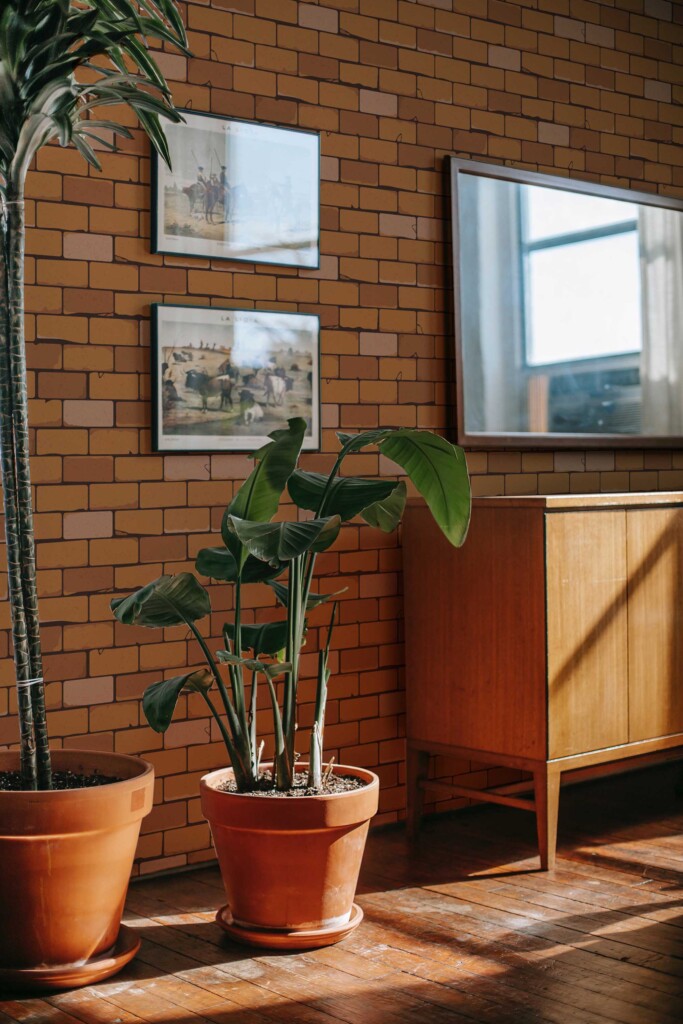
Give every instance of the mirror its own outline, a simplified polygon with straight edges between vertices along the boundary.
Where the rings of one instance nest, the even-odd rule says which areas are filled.
[[[451,159],[452,185],[459,443],[471,447],[538,447],[683,446],[683,201],[499,167]]]

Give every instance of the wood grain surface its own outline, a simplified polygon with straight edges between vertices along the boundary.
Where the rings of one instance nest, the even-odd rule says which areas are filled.
[[[293,955],[255,954],[227,942],[213,917],[223,895],[216,868],[134,884],[131,888],[125,920],[143,935],[141,955],[118,977],[89,989],[40,998],[0,996],[0,1023],[34,1024],[338,1024],[679,1024],[683,1013],[683,806],[673,793],[679,767],[659,766],[630,776],[594,782],[569,791],[563,799],[557,867],[553,873],[538,873],[533,818],[519,811],[491,808],[426,821],[419,848],[408,845],[402,828],[391,827],[371,834],[359,897],[367,918],[359,930],[337,947]]]

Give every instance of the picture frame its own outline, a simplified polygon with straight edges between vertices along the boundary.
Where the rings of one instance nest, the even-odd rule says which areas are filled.
[[[321,443],[320,388],[320,322],[317,314],[156,303],[151,308],[152,447],[155,452],[251,452],[266,443],[272,430],[286,426],[288,418],[300,416],[308,422],[302,450],[319,451]]]
[[[320,138],[317,132],[269,125],[182,109],[183,123],[163,126],[171,154],[172,170],[152,151],[152,249],[154,253],[262,263],[305,269],[320,268]]]

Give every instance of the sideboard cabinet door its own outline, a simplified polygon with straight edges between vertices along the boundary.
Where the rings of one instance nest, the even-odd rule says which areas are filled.
[[[556,758],[609,747],[628,742],[628,670],[626,512],[619,510],[546,513],[547,660],[549,712],[549,758]]]
[[[472,519],[469,536],[462,549],[454,549],[433,522],[426,507],[409,508],[403,535],[407,707],[410,739],[531,758],[546,759],[545,620],[543,517],[535,508],[478,508]]]
[[[683,732],[683,507],[670,507],[661,509],[631,510],[626,512],[629,583],[629,741],[645,740]]]

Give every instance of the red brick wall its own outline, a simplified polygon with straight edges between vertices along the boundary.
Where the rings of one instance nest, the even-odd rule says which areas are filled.
[[[683,195],[682,106],[683,4],[660,0],[322,0],[318,4],[291,0],[199,0],[184,5],[194,58],[163,57],[178,106],[318,130],[322,139],[322,262],[317,272],[149,255],[150,155],[140,132],[115,155],[102,154],[103,174],[88,171],[74,150],[44,149],[29,180],[27,292],[39,569],[53,743],[145,754],[157,767],[157,804],[141,842],[142,871],[181,865],[211,855],[196,793],[199,775],[224,761],[199,698],[190,700],[164,738],[150,731],[141,715],[139,697],[146,684],[198,662],[198,651],[181,629],[156,632],[121,627],[110,618],[109,595],[190,566],[197,550],[212,541],[224,506],[249,467],[244,456],[150,455],[149,304],[162,300],[313,311],[322,317],[324,451],[335,449],[334,431],[391,424],[446,429],[451,422],[451,331],[443,156],[451,153],[674,195]],[[327,752],[378,769],[383,783],[381,821],[396,817],[404,808],[400,550],[396,540],[353,526],[320,565],[347,586],[334,656]],[[683,488],[683,455],[677,452],[476,453],[470,460],[475,492]],[[0,701],[0,743],[15,741],[13,675],[4,632]],[[212,633],[216,637],[230,596],[216,587]],[[362,454],[349,469],[371,475],[382,469],[375,454]],[[310,456],[309,467],[328,466],[327,456]],[[0,626],[10,621],[5,602]]]

